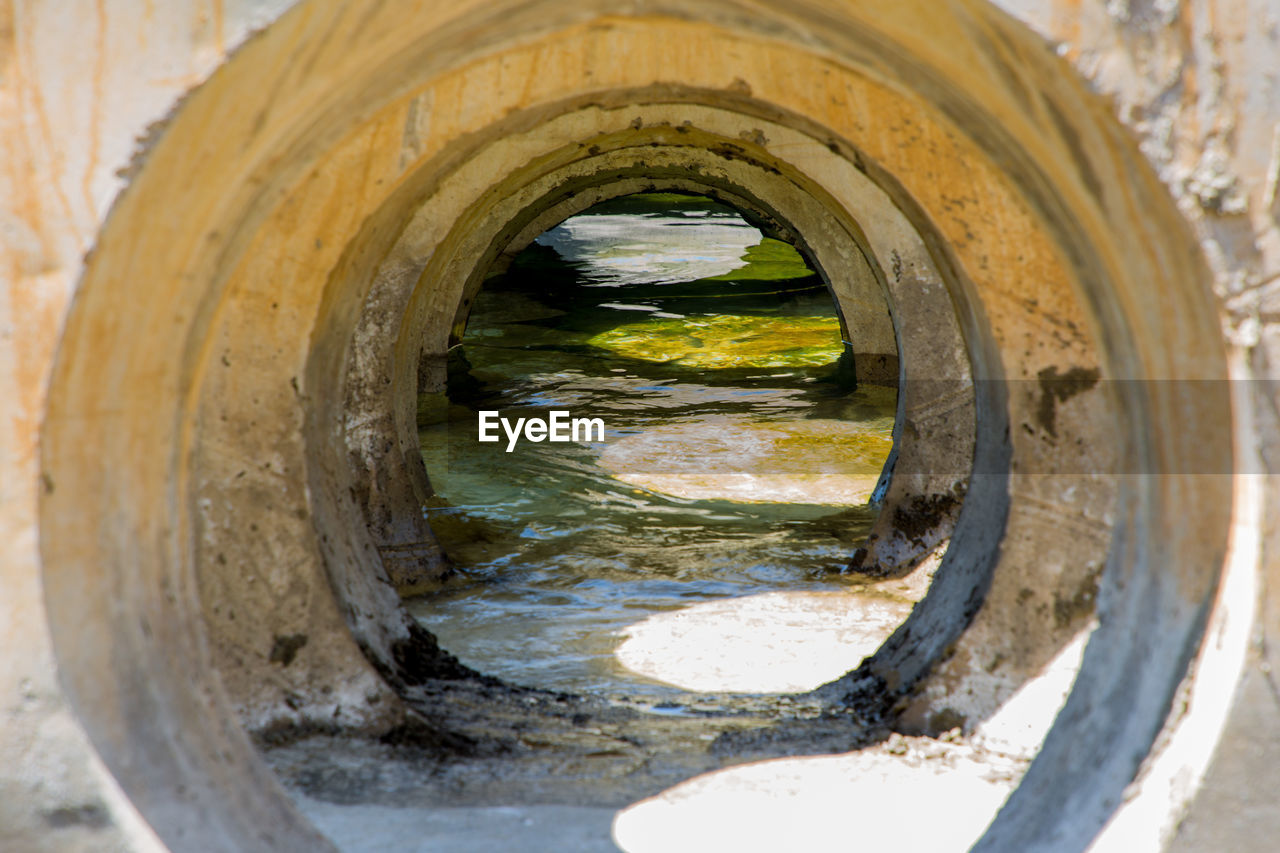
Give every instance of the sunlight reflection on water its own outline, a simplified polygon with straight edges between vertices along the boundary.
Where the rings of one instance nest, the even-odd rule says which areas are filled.
[[[536,240],[540,244],[554,249],[567,261],[580,265],[581,272],[591,285],[617,287],[639,283],[679,283],[726,274],[741,266],[741,259],[747,248],[760,242],[762,234],[735,214],[722,213],[704,216],[613,214],[577,216],[546,232]]]

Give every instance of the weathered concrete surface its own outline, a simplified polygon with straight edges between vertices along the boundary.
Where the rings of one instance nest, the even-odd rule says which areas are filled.
[[[1248,399],[1234,406],[1250,424],[1236,440],[1250,451],[1241,470],[1260,472],[1259,591],[1246,668],[1231,702],[1231,716],[1201,791],[1170,849],[1268,850],[1275,840],[1279,809],[1266,792],[1280,789],[1280,767],[1273,759],[1280,732],[1280,694],[1274,680],[1280,646],[1280,529],[1275,522],[1280,498],[1280,416],[1280,322],[1280,203],[1277,196],[1280,168],[1280,9],[1265,0],[1183,3],[1064,3],[1036,0],[999,0],[999,4],[1051,40],[1074,67],[1111,98],[1119,120],[1137,134],[1143,151],[1191,224],[1211,268],[1224,336],[1240,361],[1233,374]],[[1169,839],[1177,821],[1159,827],[1145,826],[1147,839],[1129,838],[1128,849]],[[1182,772],[1191,779],[1204,765],[1193,763]]]
[[[36,516],[40,482],[37,454],[49,369],[70,299],[99,226],[124,181],[122,174],[153,122],[161,121],[177,99],[204,79],[252,29],[270,22],[292,3],[287,0],[261,0],[231,4],[155,4],[125,0],[75,10],[51,3],[0,3],[0,283],[0,399],[5,400],[0,435],[0,625],[0,848],[7,850],[155,850],[161,846],[107,774],[61,689],[44,604]]]
[[[804,153],[786,153],[750,122],[765,116],[862,171],[913,226],[953,305],[977,386],[978,462],[935,593],[852,689],[861,702],[901,693],[900,723],[928,730],[985,716],[1097,614],[1102,620],[1063,718],[984,843],[990,848],[1079,849],[1107,818],[1165,721],[1215,589],[1243,446],[1257,444],[1269,472],[1280,458],[1275,372],[1280,360],[1280,286],[1275,12],[1262,0],[1195,4],[1009,2],[1010,10],[1061,46],[1059,61],[1025,31],[976,2],[847,4],[814,0],[780,9],[716,2],[678,4],[578,3],[339,4],[316,0],[280,18],[184,103],[102,228],[134,142],[256,25],[276,19],[286,3],[103,5],[81,18],[41,2],[0,8],[4,310],[0,317],[0,392],[10,407],[0,427],[0,571],[4,571],[4,768],[0,773],[0,837],[7,849],[139,848],[129,806],[93,775],[95,749],[169,846],[194,849],[312,848],[321,843],[255,756],[246,735],[281,725],[377,732],[409,713],[393,690],[448,665],[399,613],[384,564],[389,548],[432,561],[430,533],[402,514],[370,518],[371,494],[411,507],[422,489],[383,470],[411,466],[412,403],[423,324],[456,317],[460,290],[419,275],[427,259],[393,251],[413,213],[488,144],[517,168],[539,153],[514,141],[591,98],[625,111],[633,92],[676,82],[690,105],[736,112],[751,145],[805,174]],[[1274,717],[1274,692],[1255,688],[1275,661],[1277,532],[1265,528],[1261,645],[1230,733]],[[516,181],[483,198],[499,171],[462,183],[447,206],[476,215],[518,202]],[[396,309],[360,328],[368,289],[378,269],[414,293],[406,322]],[[1210,776],[1221,795],[1253,771],[1230,734]],[[365,342],[395,340],[389,397],[368,383],[387,353],[359,369]],[[1226,378],[1253,378],[1251,408],[1237,401],[1233,458]],[[429,217],[432,239],[457,250],[470,222]],[[1187,831],[1211,832],[1233,800],[1199,803]],[[886,280],[894,258],[867,231],[863,257]],[[351,396],[378,400],[368,422],[341,417]],[[818,169],[796,184],[815,196],[833,174]],[[1240,843],[1267,842],[1256,824],[1233,822]],[[1147,826],[1158,839],[1178,803],[1174,796]],[[1076,82],[1067,61],[1113,99],[1105,104]],[[1153,755],[1172,754],[1180,726],[1170,726]],[[895,297],[898,334],[917,303]],[[1261,500],[1276,507],[1280,489],[1268,475]],[[1113,484],[1117,457],[1139,474]],[[1115,119],[1140,134],[1141,156]],[[587,122],[581,141],[607,128]]]

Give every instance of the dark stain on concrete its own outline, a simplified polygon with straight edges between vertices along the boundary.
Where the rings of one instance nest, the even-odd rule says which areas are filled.
[[[445,729],[431,724],[416,714],[410,713],[401,724],[389,730],[379,738],[380,742],[391,746],[421,749],[437,755],[441,753],[470,756],[476,754],[478,744],[476,740],[463,734]]]
[[[343,734],[343,729],[335,723],[306,719],[299,720],[291,717],[282,717],[251,733],[251,739],[259,749],[284,746],[312,737],[324,736],[335,737]]]
[[[952,493],[937,493],[928,495],[915,496],[908,502],[894,509],[893,522],[894,529],[909,540],[923,543],[925,537],[950,517],[950,513],[959,506],[961,499]]]
[[[1061,594],[1055,594],[1053,605],[1054,620],[1056,628],[1063,629],[1078,623],[1081,619],[1091,617],[1095,610],[1098,590],[1098,577],[1100,570],[1096,569],[1083,579],[1071,597],[1066,597]]]
[[[391,677],[395,680],[411,685],[420,685],[432,679],[454,680],[473,678],[482,678],[479,673],[460,663],[456,657],[441,648],[435,636],[415,622],[408,622],[408,637],[391,642],[390,649],[396,668]]]
[[[928,720],[928,729],[933,732],[938,733],[946,732],[958,728],[963,729],[967,718],[959,712],[950,708],[944,708],[931,714]]]
[[[53,829],[63,829],[75,827],[84,827],[92,829],[105,829],[113,824],[109,813],[104,805],[98,802],[91,802],[77,805],[64,806],[43,812],[42,816],[49,827]]]
[[[1039,371],[1037,375],[1040,383],[1042,395],[1037,413],[1037,419],[1041,427],[1051,436],[1056,438],[1056,404],[1067,400],[1095,386],[1099,382],[1100,374],[1097,368],[1073,367],[1059,375],[1057,366],[1051,366]]]
[[[1092,196],[1099,201],[1103,201],[1103,187],[1086,154],[1078,133],[1051,98],[1044,98],[1043,102],[1049,116],[1052,120],[1069,152],[1083,182]]]
[[[307,644],[309,638],[304,634],[293,634],[289,635],[275,635],[269,657],[269,662],[278,663],[286,667],[290,665],[296,657],[299,650]]]

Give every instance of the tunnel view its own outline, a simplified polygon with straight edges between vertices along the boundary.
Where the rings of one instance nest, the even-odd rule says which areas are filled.
[[[858,298],[835,299],[829,277],[783,232],[711,197],[682,191],[620,194],[583,209],[505,254],[455,313],[444,358],[426,359],[415,410],[420,451],[432,491],[423,510],[448,569],[399,589],[441,667],[400,693],[420,716],[373,743],[312,732],[265,742],[265,756],[308,816],[345,849],[368,849],[380,808],[410,806],[467,834],[472,850],[500,843],[504,809],[540,826],[537,841],[524,836],[514,849],[679,850],[686,839],[665,837],[671,821],[650,819],[657,796],[701,774],[788,756],[863,755],[870,787],[912,786],[937,776],[909,769],[922,753],[891,736],[882,720],[845,701],[849,678],[900,626],[927,592],[946,542],[945,524],[902,565],[876,574],[850,562],[873,541],[886,505],[897,518],[920,497],[917,478],[891,489],[899,392],[891,319],[875,278],[863,277]],[[973,820],[988,817],[1006,786],[962,777]],[[1003,780],[1016,778],[1023,766],[1004,755],[972,765]]]
[[[1265,372],[1276,250],[1273,110],[1240,76],[1260,80],[1277,38],[1246,5],[937,2],[651,3],[293,1],[166,5],[157,13],[65,16],[50,3],[23,3],[0,38],[13,192],[0,244],[18,277],[0,333],[0,381],[15,404],[2,432],[7,701],[0,775],[0,848],[126,850],[710,851],[715,850],[1168,850],[1189,804],[1231,823],[1246,783],[1194,794],[1216,756],[1264,755],[1231,733],[1274,702],[1236,701],[1235,683],[1262,690],[1255,617],[1272,604],[1260,567],[1274,487],[1249,476],[1274,443],[1274,400],[1247,378]]]
[[[605,201],[543,233],[481,289],[450,358],[446,392],[422,394],[419,412],[423,456],[436,496],[426,513],[453,570],[441,587],[413,598],[411,610],[463,663],[518,684],[564,690],[644,694],[672,709],[678,698],[663,685],[698,691],[773,692],[809,690],[854,668],[904,617],[920,586],[874,582],[843,570],[876,516],[873,495],[892,445],[897,383],[856,382],[853,351],[825,283],[791,244],[766,236],[726,205],[695,195],[649,193]],[[544,420],[558,410],[568,441],[532,440],[511,430],[517,419]],[[570,430],[575,421],[598,421],[576,438]],[[490,442],[478,440],[486,417]]]

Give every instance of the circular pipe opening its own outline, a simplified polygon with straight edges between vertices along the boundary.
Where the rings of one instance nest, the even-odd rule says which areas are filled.
[[[644,676],[703,691],[770,692],[808,690],[851,669],[900,621],[913,597],[837,577],[876,519],[872,500],[893,440],[896,390],[896,341],[887,309],[841,318],[827,281],[791,245],[753,228],[736,210],[703,196],[645,193],[596,204],[546,231],[496,274],[492,272],[451,333],[446,385],[418,398],[424,458],[436,495],[427,517],[456,575],[410,608],[464,662],[517,683],[573,691],[604,683],[612,691],[653,692]],[[863,299],[870,304],[880,289],[868,274]],[[754,609],[755,628],[741,630],[744,608]]]
[[[837,10],[818,4],[741,13],[711,1],[669,19],[660,15],[597,17],[573,3],[467,4],[409,15],[316,0],[279,19],[182,105],[104,227],[65,327],[42,436],[41,548],[50,624],[68,696],[107,764],[161,837],[220,850],[323,843],[287,799],[252,746],[316,733],[463,754],[489,741],[431,723],[429,710],[447,701],[481,707],[498,689],[458,665],[399,607],[395,576],[439,570],[439,551],[419,511],[428,483],[416,446],[416,393],[421,372],[487,268],[547,216],[559,222],[580,199],[648,177],[714,188],[801,230],[823,268],[822,246],[853,245],[890,300],[901,350],[903,448],[892,480],[913,495],[957,495],[947,439],[969,411],[972,472],[954,516],[914,528],[890,519],[856,564],[883,575],[912,570],[951,535],[929,595],[875,658],[813,701],[838,702],[867,725],[928,732],[982,722],[1098,617],[1070,697],[1026,775],[979,842],[981,849],[1083,847],[1104,823],[1156,737],[1199,638],[1224,552],[1231,500],[1227,478],[1169,476],[1231,470],[1230,413],[1223,397],[1226,373],[1203,263],[1164,190],[1104,108],[1036,39],[989,7],[968,3]],[[938,425],[919,446],[929,465],[902,466],[910,424]],[[930,344],[939,319],[949,323],[960,349]],[[569,710],[553,697],[531,698],[546,718]],[[917,391],[938,378],[971,396]],[[535,69],[522,88],[505,86],[512,69]],[[912,374],[915,356],[938,356],[934,370]],[[175,207],[188,213],[179,230],[160,220]],[[1151,280],[1161,281],[1161,311],[1151,312]],[[340,47],[321,34],[352,32]],[[540,66],[551,55],[584,61]]]

